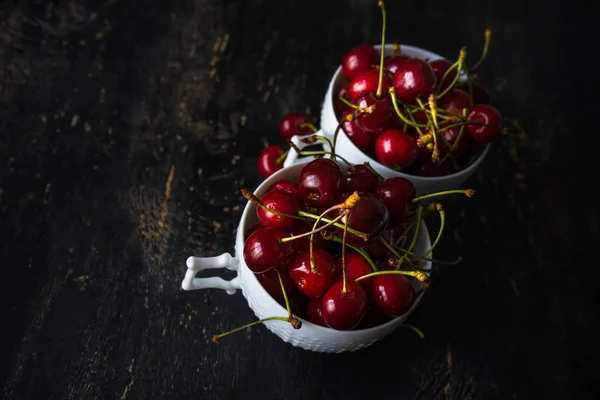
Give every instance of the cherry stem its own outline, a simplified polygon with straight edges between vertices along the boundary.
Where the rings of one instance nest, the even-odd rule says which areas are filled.
[[[268,317],[239,327],[224,333],[218,335],[214,335],[211,339],[212,343],[216,343],[224,337],[250,327],[269,321],[277,320],[285,322],[289,322],[295,329],[299,329],[302,325],[301,321],[293,317],[271,316],[273,317]]]
[[[331,158],[336,158],[341,160],[346,164],[348,165],[350,169],[353,169],[353,165],[348,161],[344,158],[336,154],[332,154],[331,152],[324,151],[320,151],[316,150],[318,151],[301,151],[297,154],[304,156],[309,155],[330,155],[333,157]]]
[[[419,234],[421,222],[423,211],[423,207],[419,206],[417,213],[416,223],[412,240],[408,248],[406,253],[398,259],[396,268],[399,269],[401,266],[403,261],[407,258],[409,254],[413,249],[415,245]]]
[[[340,215],[333,220],[318,228],[311,231],[296,235],[297,236],[286,237],[282,239],[279,239],[279,243],[285,243],[291,241],[308,236],[313,234],[318,233],[327,228],[333,225],[338,221],[343,218],[343,215]]]
[[[424,255],[425,256],[429,255],[437,245],[441,237],[444,230],[445,224],[445,211],[444,211],[441,203],[436,203],[433,207],[438,211],[440,218],[440,226],[437,237],[436,238],[434,242],[429,249]]]
[[[383,180],[385,179],[382,175],[377,172],[370,164],[369,162],[364,162],[363,164],[365,167],[366,168],[375,175],[376,175],[378,179]]]
[[[356,247],[346,243],[346,247],[347,246],[362,256],[367,260],[374,271],[379,271],[374,262],[368,253],[364,249]],[[332,233],[328,232],[321,232],[321,236],[326,240],[333,241],[340,243],[342,243],[342,239],[338,236]]]
[[[289,149],[282,154],[278,157],[276,159],[276,163],[279,164],[283,163],[283,162],[287,156],[289,152]]]
[[[310,128],[313,132],[317,132],[319,130],[311,123],[306,122],[299,125],[299,128]]]
[[[382,41],[380,58],[379,77],[378,88],[376,94],[377,99],[381,98],[382,92],[382,84],[384,68],[385,50],[385,43],[386,21],[386,12],[383,0],[378,0],[378,6],[380,7],[382,15]]]
[[[348,230],[350,232],[354,235],[359,237],[365,241],[365,243],[368,239],[369,235],[356,230],[349,227]],[[299,216],[305,217],[313,219],[317,219],[320,217],[318,216],[302,210],[299,210],[298,213]],[[339,223],[334,223],[333,225],[339,228],[343,229],[344,227],[345,226]],[[332,220],[322,216],[321,220],[327,222],[331,222]]]
[[[342,96],[340,94],[339,98],[343,103],[352,108],[356,110],[362,110],[362,108],[352,103],[348,100]]]
[[[484,31],[485,41],[484,46],[480,57],[476,64],[469,69],[473,70],[477,69],[479,67],[486,57],[488,52],[492,36],[492,32],[490,28],[486,28],[485,33]]]
[[[457,70],[453,80],[450,85],[447,86],[444,91],[436,96],[437,99],[441,98],[449,92],[456,84],[460,76],[461,72],[465,72],[465,60],[467,52],[464,46],[460,51],[458,60],[445,72],[441,79],[440,86],[441,88],[441,83],[445,80],[451,71],[455,69]]]
[[[288,313],[288,317],[291,321],[292,315],[291,306],[290,306],[288,297],[285,288],[281,274],[279,270],[275,270],[278,276],[279,283],[281,288]]]
[[[464,131],[466,124],[456,124],[452,125],[449,125],[445,127],[442,131],[455,127],[460,126],[459,132],[454,142],[451,146],[447,146],[449,147],[449,151],[446,155],[440,162],[440,165],[444,163],[448,157],[450,157],[457,147],[464,132]],[[467,111],[466,107],[465,109],[464,107],[462,112],[464,117],[466,117]],[[453,157],[451,161],[455,162]]]
[[[413,204],[414,203],[430,198],[438,196],[453,194],[463,194],[468,197],[470,198],[474,197],[475,193],[475,189],[466,189],[464,190],[451,190],[438,192],[420,196],[413,199],[412,200]]]
[[[400,327],[403,327],[411,330],[417,334],[421,339],[424,339],[425,337],[424,333],[421,330],[414,326],[409,324],[401,324]]]
[[[343,234],[342,239],[342,294],[346,296],[348,292],[347,289],[347,285],[346,262],[346,240],[348,225],[348,218],[350,211],[349,209],[345,209],[344,212],[345,217]]]
[[[333,148],[331,141],[326,137],[319,135],[311,135],[300,140],[303,142],[310,145],[315,143],[319,140],[325,141],[328,145],[331,151]]]
[[[400,110],[398,104],[397,99],[395,93],[395,89],[392,85],[388,90],[391,97],[393,106],[397,114],[402,120],[402,121],[411,126],[416,127],[426,128],[429,126],[417,123],[406,118]]]
[[[299,216],[287,214],[282,213],[271,209],[267,207],[263,204],[259,198],[250,191],[248,189],[242,188],[241,191],[244,198],[249,201],[255,204],[265,210],[282,218],[290,218],[302,220],[307,220]]]
[[[370,273],[359,277],[355,279],[355,282],[377,276],[382,275],[401,275],[410,276],[415,278],[421,282],[426,282],[429,278],[424,272],[420,271],[386,270],[380,271]]]

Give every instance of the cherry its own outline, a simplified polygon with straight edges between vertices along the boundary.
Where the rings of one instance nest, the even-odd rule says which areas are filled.
[[[408,222],[412,220],[416,213],[416,207],[412,201],[416,196],[416,191],[413,183],[407,179],[400,177],[391,177],[380,183],[376,190],[376,196],[380,199],[390,212],[392,221],[398,223]]]
[[[333,160],[326,158],[320,158],[312,161],[305,165],[300,172],[297,179],[298,190],[307,205],[311,207],[321,208],[325,209],[334,205],[340,197],[342,192],[345,179],[342,171],[339,165]]]
[[[342,113],[341,119],[345,121],[342,125],[342,129],[351,141],[361,150],[365,151],[372,148],[373,144],[375,140],[375,136],[370,133],[365,132],[358,124],[357,119],[353,118],[350,122],[346,119],[347,115],[353,113],[352,110],[347,110]]]
[[[494,107],[487,104],[478,104],[471,108],[468,113],[467,119],[472,122],[476,121],[486,125],[467,124],[466,129],[472,138],[476,141],[483,144],[491,142],[494,139],[500,134],[500,130],[502,126],[502,118],[498,110]]]
[[[482,104],[490,104],[490,94],[486,88],[476,81],[471,81],[472,99],[473,105]],[[469,86],[466,82],[456,86],[469,94]]]
[[[284,298],[284,296],[279,279],[277,271],[271,270],[261,274],[257,274],[256,277],[263,287],[275,300],[279,300]],[[283,271],[281,274],[282,281],[287,295],[290,295],[295,288],[295,286],[287,271]]]
[[[402,54],[395,54],[386,58],[384,62],[384,68],[391,73],[394,74],[398,68],[398,66],[406,60],[411,58],[407,56]]]
[[[370,169],[365,165],[362,164],[353,166],[354,170],[350,169],[346,170],[345,179],[344,192],[348,193],[359,192],[365,192],[374,193],[379,183],[379,177]]]
[[[297,291],[293,291],[288,297],[288,302],[289,300],[290,307],[292,314],[301,318],[306,318],[306,313],[309,299]],[[282,307],[286,308],[285,299],[281,299],[277,301]]]
[[[275,172],[283,168],[283,160],[279,163],[279,158],[283,156],[284,150],[280,146],[276,145],[271,145],[262,150],[258,157],[257,162],[257,167],[260,174],[263,178],[267,178]]]
[[[354,252],[349,252],[345,255],[346,269],[346,276],[349,281],[354,281],[358,278],[365,275],[369,274],[373,272],[373,268],[369,263],[363,256],[358,253]],[[371,283],[372,278],[367,278],[356,282],[361,285],[366,291]],[[341,268],[342,266],[342,258],[340,257],[337,261],[338,266]]]
[[[258,274],[266,272],[272,269],[278,269],[284,267],[293,252],[294,248],[290,243],[280,243],[279,240],[289,236],[288,232],[269,227],[263,227],[258,229],[249,236],[244,245],[243,253],[246,264],[251,271]]]
[[[469,94],[463,90],[454,88],[449,90],[438,103],[438,107],[452,113],[462,116],[463,109],[468,109],[471,107],[470,98]]]
[[[348,227],[368,235],[368,240],[366,241],[348,231],[346,234],[346,240],[348,244],[357,247],[362,247],[368,242],[376,239],[377,235],[388,226],[390,219],[390,215],[388,210],[384,203],[373,194],[365,192],[359,192],[360,198],[349,211],[348,218]],[[344,213],[343,209],[338,209],[333,212],[339,215]],[[341,238],[343,234],[343,228],[336,227]],[[339,222],[344,223],[345,217]]]
[[[377,97],[375,92],[367,91],[359,95],[356,100],[356,105],[363,109],[374,107],[371,112],[364,112],[357,116],[357,124],[366,132],[377,134],[386,129],[391,121],[394,114],[393,104],[389,95],[384,95],[379,98]]]
[[[333,103],[334,111],[335,115],[339,117],[341,113],[349,107],[339,98],[342,97],[349,100],[349,82],[343,84],[339,90],[338,89],[337,95],[333,99]]]
[[[295,183],[291,181],[287,180],[280,180],[276,182],[267,190],[270,191],[274,190],[281,191],[286,192],[286,193],[298,195],[298,189]]]
[[[444,129],[439,135],[445,140],[441,141],[438,141],[439,146],[438,146],[440,157],[445,157],[449,153],[451,148],[453,147],[452,153],[454,157],[459,157],[468,152],[470,137],[465,130],[459,138],[458,137],[460,133],[460,127],[453,127]]]
[[[328,327],[337,330],[349,330],[355,328],[360,322],[366,313],[367,301],[367,296],[365,290],[357,283],[350,281],[346,282],[346,291],[344,291],[344,284],[341,280],[331,286],[324,295],[322,301],[322,311],[323,319]]]
[[[336,270],[335,265],[335,260],[331,254],[326,250],[322,248],[313,248],[314,263],[315,269],[311,270],[310,257],[310,251],[305,251],[298,254],[290,261],[289,268],[289,272],[290,276],[300,291],[305,295],[309,297],[317,297],[323,295],[331,285]]]
[[[289,230],[291,236],[296,236],[308,232],[312,231],[313,225],[306,221],[300,220],[296,220],[296,221],[292,228],[287,229]],[[305,251],[309,249],[310,241],[310,236],[306,236],[291,241],[297,253]],[[327,241],[318,233],[313,235],[313,247],[325,247]]]
[[[381,133],[377,138],[375,144],[375,153],[378,161],[384,165],[393,168],[406,168],[418,157],[418,147],[415,138],[397,129],[392,128]]]
[[[307,320],[317,325],[328,327],[323,318],[322,307],[322,297],[315,297],[310,299],[307,308]]]
[[[351,80],[361,73],[372,69],[373,65],[377,65],[379,60],[379,53],[373,46],[367,45],[360,45],[353,48],[344,55],[342,62],[342,72],[346,79]]]
[[[303,207],[302,200],[298,195],[278,190],[270,190],[262,197],[261,202],[265,207],[276,212],[289,215],[296,215],[296,212]],[[294,224],[296,220],[292,218],[279,215],[268,211],[261,207],[257,207],[256,212],[259,222],[263,225],[281,229],[283,230],[289,228]]]
[[[450,175],[454,172],[450,162],[447,160],[442,163],[434,163],[430,155],[423,157],[419,157],[410,167],[408,172],[414,175],[426,177],[438,177]]]
[[[349,83],[348,94],[351,102],[356,102],[358,96],[365,92],[371,92],[376,93],[378,89],[380,72],[375,70],[370,70],[360,74]],[[384,73],[382,81],[382,93],[387,93],[389,86],[389,79]]]
[[[398,67],[394,75],[393,82],[397,99],[405,103],[413,103],[416,97],[427,97],[435,88],[437,82],[435,73],[429,64],[423,60],[411,58],[398,65]]]
[[[408,312],[413,303],[415,295],[414,289],[412,283],[406,276],[397,274],[382,274],[374,277],[370,287],[371,298],[376,307],[386,314],[392,316],[401,316]]]
[[[446,59],[438,59],[429,61],[429,64],[433,71],[436,77],[436,81],[438,86],[439,93],[441,93],[447,89],[453,81],[456,75],[455,73],[451,73],[446,76],[442,83],[442,79],[444,75],[453,64],[452,62]]]
[[[263,227],[264,226],[259,223],[256,223],[252,225],[245,231],[244,236],[244,242],[246,241],[249,236],[257,230]]]
[[[304,114],[296,112],[292,112],[284,116],[281,120],[279,126],[279,132],[281,137],[286,141],[290,140],[294,135],[303,136],[309,135],[314,133],[313,129],[309,126],[300,126],[303,124],[309,124],[315,126],[311,118]]]
[[[375,307],[370,304],[367,305],[367,310],[365,315],[357,327],[355,328],[356,330],[372,328],[383,324],[391,320],[391,318],[389,315],[385,314]]]

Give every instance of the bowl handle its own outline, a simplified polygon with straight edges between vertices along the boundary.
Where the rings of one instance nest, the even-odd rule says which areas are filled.
[[[241,288],[239,276],[229,281],[223,279],[219,277],[195,278],[196,274],[201,271],[207,269],[218,269],[225,268],[236,271],[238,270],[238,261],[228,253],[214,257],[189,257],[186,262],[188,268],[182,283],[182,289],[188,291],[209,288],[216,288],[225,290],[229,294],[235,294],[236,290]]]
[[[293,148],[290,148],[288,153],[284,161],[283,166],[285,168],[304,161],[308,159],[313,159],[315,156],[304,156],[299,159],[298,154]],[[304,143],[300,140],[303,138],[311,135],[305,135],[301,136],[295,135],[291,137],[291,142],[301,150],[310,145],[308,144]],[[313,134],[316,135],[323,136],[327,138],[331,141],[333,139],[333,135],[328,132],[326,132],[321,129]],[[319,142],[324,144],[328,147],[326,144],[327,143]],[[331,149],[328,150],[331,151]]]

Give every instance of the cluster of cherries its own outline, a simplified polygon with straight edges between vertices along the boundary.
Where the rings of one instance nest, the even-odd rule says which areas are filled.
[[[429,201],[433,197],[450,193],[460,193],[472,198],[474,190],[458,190],[416,197],[414,185],[408,180],[400,177],[384,179],[367,164],[347,165],[346,172],[333,158],[319,157],[308,163],[301,170],[295,181],[281,180],[276,182],[259,198],[246,189],[242,190],[245,198],[257,205],[256,212],[257,222],[244,232],[245,242],[243,252],[244,261],[268,293],[288,310],[288,317],[272,317],[238,328],[234,331],[271,319],[287,320],[296,328],[301,328],[299,317],[318,325],[337,330],[364,329],[379,325],[408,312],[420,290],[428,286],[430,276],[420,267],[441,238],[445,216],[441,203]],[[425,254],[417,255],[414,251],[422,218],[430,211],[439,212],[441,223],[437,238]],[[231,332],[213,337],[215,341]]]
[[[465,168],[477,159],[488,144],[505,132],[501,114],[490,102],[489,92],[477,80],[476,71],[486,57],[491,39],[491,30],[485,31],[485,44],[479,60],[469,68],[466,63],[466,49],[462,48],[456,61],[446,59],[424,60],[402,54],[399,46],[395,44],[393,54],[388,56],[371,45],[359,45],[346,53],[341,64],[343,79],[334,90],[333,106],[341,129],[353,143],[369,157],[390,168],[412,175],[433,177],[449,175]],[[305,136],[317,131],[313,122],[306,114],[293,112],[283,117],[279,127],[281,137],[288,142],[294,135]],[[258,170],[265,178],[281,167],[286,153],[279,145],[273,145],[263,150],[258,159]],[[383,2],[378,1],[383,14],[382,49],[385,49],[385,34],[386,14]]]

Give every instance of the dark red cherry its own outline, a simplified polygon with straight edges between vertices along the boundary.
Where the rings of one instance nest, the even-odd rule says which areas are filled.
[[[373,105],[374,107],[371,113],[365,112],[357,116],[357,123],[365,132],[377,134],[386,129],[391,122],[394,111],[390,96],[386,92],[381,98],[377,98],[375,92],[368,92],[364,92],[357,97],[355,104],[364,110]]]
[[[302,220],[296,220],[295,224],[287,230],[290,232],[290,236],[296,236],[313,230],[313,224],[309,222]],[[310,241],[310,236],[306,236],[301,238],[297,238],[291,241],[297,253],[302,252],[309,249]],[[325,247],[327,241],[322,237],[320,233],[315,233],[313,236],[313,247]]]
[[[362,320],[356,328],[356,330],[367,329],[382,325],[392,319],[389,315],[385,314],[375,307],[368,303],[366,313]]]
[[[373,171],[363,164],[353,165],[353,169],[347,169],[345,176],[345,181],[344,190],[346,193],[361,192],[365,192],[374,193],[379,183],[379,178]]]
[[[349,83],[347,82],[341,86],[337,93],[332,100],[333,102],[334,111],[335,115],[339,118],[339,117],[345,110],[350,107],[344,103],[339,97],[342,97],[350,102],[349,93]]]
[[[472,100],[474,105],[483,104],[490,104],[491,99],[488,90],[477,81],[472,81],[472,88],[471,86],[472,94]],[[456,86],[469,94],[469,87],[467,83],[463,83]]]
[[[453,157],[460,157],[468,151],[469,147],[470,137],[465,129],[459,139],[460,127],[444,128],[442,126],[443,131],[439,133],[439,141],[438,145],[439,153],[441,158],[445,157],[451,149]]]
[[[469,110],[467,118],[469,121],[482,123],[486,125],[467,124],[466,129],[472,138],[479,143],[488,143],[495,139],[500,133],[502,126],[502,116],[496,108],[490,105],[484,104],[480,104],[475,106],[474,106]]]
[[[365,291],[362,286],[352,281],[348,281],[346,285],[346,292],[343,292],[343,281],[338,281],[331,286],[324,295],[322,301],[322,311],[323,319],[329,328],[337,330],[349,330],[355,328],[360,322],[366,313],[367,301],[367,296]]]
[[[428,95],[434,91],[436,84],[436,77],[434,71],[428,63],[419,59],[409,59],[400,64],[394,75],[393,82],[397,99],[405,103],[410,103],[414,102],[416,97],[427,98]]]
[[[454,171],[450,160],[445,160],[442,164],[434,163],[430,155],[423,157],[419,157],[411,166],[408,171],[409,173],[417,176],[428,177],[437,177],[446,176],[452,174]]]
[[[429,64],[434,72],[436,77],[436,81],[438,86],[438,92],[441,93],[447,89],[453,81],[456,76],[455,70],[447,75],[442,83],[442,79],[444,75],[453,64],[452,62],[446,59],[438,59],[429,61]]]
[[[418,148],[416,140],[414,137],[396,129],[388,129],[380,134],[377,138],[375,144],[375,152],[377,160],[382,164],[391,168],[406,168],[418,157]]]
[[[347,231],[346,240],[348,244],[357,247],[362,247],[368,242],[376,239],[377,235],[388,226],[390,219],[390,214],[384,203],[373,194],[365,192],[359,192],[360,198],[350,210],[348,217],[348,227],[368,235],[367,241]],[[341,238],[343,234],[343,228],[335,227]],[[334,212],[337,215],[344,213],[340,208]],[[345,217],[339,222],[344,223]]]
[[[395,223],[402,223],[411,221],[414,217],[416,213],[416,206],[412,201],[416,196],[416,191],[412,182],[402,177],[391,177],[380,183],[376,191],[377,196],[390,211],[392,221]]]
[[[373,268],[369,263],[363,256],[358,253],[351,251],[353,252],[347,252],[345,256],[346,266],[346,275],[348,280],[353,281],[363,276],[374,272]],[[367,278],[356,282],[360,285],[367,291],[373,278]],[[342,266],[342,260],[341,255],[337,261],[341,269]]]
[[[306,319],[307,315],[306,314],[309,300],[310,299],[300,293],[295,289],[289,296],[288,294],[288,299],[293,316],[294,315],[298,317]],[[279,299],[278,302],[284,309],[286,308],[285,299]]]
[[[406,60],[411,58],[407,56],[402,54],[395,54],[386,58],[384,62],[384,68],[391,73],[394,74],[398,68],[398,66]]]
[[[327,327],[327,326],[323,318],[322,307],[322,297],[314,297],[316,298],[311,298],[308,304],[307,309],[307,320],[317,325]]]
[[[303,208],[302,200],[298,195],[278,190],[270,190],[261,199],[262,204],[267,208],[286,215],[296,215],[297,211]],[[296,219],[282,216],[269,212],[261,207],[257,207],[256,212],[258,220],[262,225],[286,230],[292,226],[295,223]]]
[[[343,124],[342,123],[342,128],[344,132],[353,143],[360,149],[364,151],[371,149],[374,143],[375,139],[375,135],[365,132],[358,124],[356,119],[352,119],[351,121],[347,121],[346,116],[354,112],[351,110],[347,110],[342,113],[341,121],[342,120],[346,120]]]
[[[287,180],[280,180],[276,182],[267,190],[270,191],[274,190],[281,191],[286,192],[286,193],[298,195],[298,189],[294,182]]]
[[[423,125],[427,125],[429,122],[427,115],[424,111],[419,109],[412,113],[412,115],[416,123]],[[422,132],[425,133],[427,132]]]
[[[275,172],[283,168],[283,159],[280,163],[276,160],[284,154],[284,150],[279,146],[275,145],[271,145],[262,150],[258,157],[257,162],[257,168],[260,174],[263,178],[267,178]]]
[[[271,270],[261,274],[257,274],[256,277],[263,287],[275,300],[279,300],[284,298],[279,279],[277,271]],[[287,295],[290,296],[295,289],[295,286],[288,273],[285,270],[281,272],[282,281]]]
[[[255,223],[246,230],[244,234],[244,242],[246,241],[249,236],[257,230],[263,227],[264,226],[259,223]]]
[[[438,107],[452,113],[462,116],[463,109],[468,109],[471,107],[469,94],[463,90],[455,88],[449,91],[438,103]]]
[[[264,227],[257,230],[249,236],[244,245],[243,253],[246,264],[251,271],[258,274],[266,272],[272,269],[284,268],[293,252],[294,248],[289,242],[280,244],[279,240],[289,236],[288,233],[274,228]]]
[[[360,45],[353,48],[344,55],[342,62],[342,72],[346,79],[351,80],[361,73],[373,69],[373,65],[379,65],[379,60],[380,56],[378,51],[373,46],[367,45]]]
[[[371,298],[375,306],[384,313],[391,316],[401,316],[407,313],[412,305],[414,300],[415,294],[412,284],[406,276],[395,274],[386,274],[375,276],[371,284]]]
[[[340,198],[345,180],[343,173],[339,165],[334,161],[328,158],[320,158],[312,161],[305,165],[300,172],[297,179],[297,185],[300,194],[308,206],[324,209],[334,206]]]
[[[300,253],[293,257],[289,264],[289,272],[290,276],[300,291],[305,295],[309,297],[317,297],[323,295],[331,285],[333,281],[333,276],[335,272],[335,260],[331,254],[326,250],[322,248],[314,248],[313,250],[315,269],[314,273],[311,269],[310,260],[310,253],[308,250]]]
[[[387,261],[395,255],[378,239],[369,242],[365,247],[365,249],[375,263],[376,265],[380,262],[387,264]],[[379,234],[379,237],[386,241],[389,244],[394,245],[400,238],[403,235],[406,228],[403,224],[391,223],[388,227]]]
[[[314,125],[313,120],[308,116],[302,113],[293,112],[286,115],[282,118],[280,122],[279,127],[280,136],[286,141],[290,140],[294,135],[303,136],[309,135],[315,133],[311,128],[307,126],[301,127],[302,124],[309,124]]]
[[[360,95],[364,92],[370,91],[371,92],[376,93],[379,85],[379,71],[371,70],[372,71],[367,71],[360,74],[349,83],[348,94],[351,102],[355,104],[358,97]],[[388,93],[389,83],[390,85],[389,78],[384,73],[382,80],[382,93]]]

